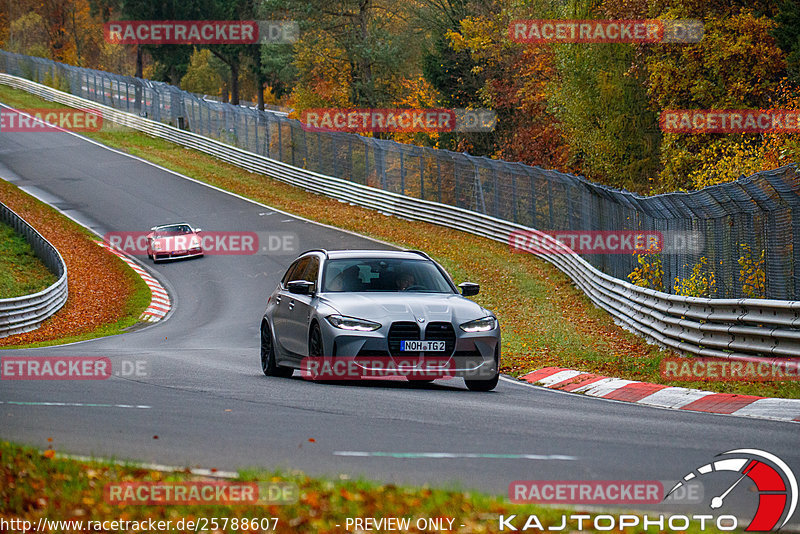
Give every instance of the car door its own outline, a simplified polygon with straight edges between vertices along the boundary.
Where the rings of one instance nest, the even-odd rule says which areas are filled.
[[[283,351],[292,351],[291,334],[289,323],[290,316],[294,305],[289,306],[295,296],[288,291],[287,284],[289,281],[298,279],[297,276],[302,276],[310,260],[310,257],[303,257],[295,261],[289,268],[282,279],[277,293],[275,299],[275,303],[272,318],[273,328],[276,342]]]
[[[307,355],[308,344],[309,326],[313,302],[316,297],[311,295],[290,294],[288,306],[288,314],[287,329],[289,333],[287,341],[289,350],[302,357]],[[314,289],[318,288],[319,281],[320,259],[316,256],[311,256],[302,274],[293,274],[295,280],[305,280],[315,284]]]

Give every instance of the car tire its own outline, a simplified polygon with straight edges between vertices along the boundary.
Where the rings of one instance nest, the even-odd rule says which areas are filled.
[[[492,379],[484,380],[477,380],[465,379],[466,386],[470,391],[487,392],[492,390],[496,387],[499,380],[499,374],[496,374]]]
[[[499,347],[495,355],[495,359],[497,371],[493,377],[487,380],[473,379],[465,379],[465,385],[470,391],[483,392],[487,392],[496,388],[499,380]]]
[[[320,327],[318,323],[314,322],[310,328],[308,352],[309,357],[324,357],[324,349]]]
[[[261,328],[261,365],[263,373],[267,376],[289,378],[293,373],[293,369],[278,365],[275,356],[275,350],[271,332],[267,322],[263,321]]]

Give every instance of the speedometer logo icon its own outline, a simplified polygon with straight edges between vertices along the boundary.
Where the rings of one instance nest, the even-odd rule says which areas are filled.
[[[713,496],[709,504],[711,509],[716,510],[723,506],[728,495],[735,491],[745,478],[749,478],[755,485],[758,495],[758,505],[755,515],[745,531],[768,531],[782,528],[791,518],[796,510],[798,499],[798,484],[793,472],[785,462],[771,453],[756,449],[736,449],[716,455],[723,458],[702,466],[687,474],[667,493],[666,498],[686,483],[710,474],[719,472],[740,473],[735,482],[718,495]]]

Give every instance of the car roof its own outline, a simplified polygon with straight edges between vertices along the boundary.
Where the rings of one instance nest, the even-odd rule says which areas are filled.
[[[322,250],[308,251],[321,253],[326,255],[328,259],[350,259],[348,258],[378,259],[382,258],[391,259],[425,260],[430,261],[429,257],[423,253],[416,251],[386,250],[364,249],[362,250],[330,250],[326,251]]]
[[[159,225],[158,225],[152,228],[157,229],[168,227],[183,225],[190,226],[188,227],[193,228],[189,223],[185,222],[177,222],[175,223],[171,223]]]

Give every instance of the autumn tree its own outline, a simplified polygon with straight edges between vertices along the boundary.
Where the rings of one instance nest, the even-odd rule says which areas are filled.
[[[181,86],[184,90],[202,94],[219,95],[223,81],[219,67],[212,64],[213,57],[210,51],[206,49],[195,49],[191,57],[189,66],[186,74],[181,80]]]
[[[545,90],[548,82],[554,75],[552,50],[548,47],[532,47],[512,42],[508,38],[508,24],[519,15],[511,2],[496,3],[497,12],[488,11],[468,16],[460,21],[458,31],[448,31],[447,36],[452,50],[457,53],[468,51],[472,67],[469,74],[480,84],[466,105],[492,109],[497,115],[497,126],[493,135],[480,134],[488,144],[488,153],[497,158],[554,168],[564,169],[566,150],[555,117],[546,111],[547,96]]]
[[[382,0],[311,0],[301,3],[288,0],[266,0],[263,7],[273,12],[280,11],[299,23],[301,39],[295,47],[299,82],[326,71],[328,78],[320,83],[331,83],[347,75],[348,100],[353,106],[374,108],[392,101],[395,94],[398,75],[403,69],[407,55],[402,53],[403,43],[396,29],[403,26],[403,11],[408,4]]]
[[[48,35],[44,27],[44,19],[37,13],[32,11],[12,21],[9,27],[9,31],[5,41],[5,46],[9,51],[17,53],[41,57],[50,58],[51,54]]]
[[[706,14],[704,38],[699,43],[664,45],[660,53],[651,55],[647,61],[649,99],[658,110],[672,109],[764,109],[772,106],[787,74],[785,57],[772,34],[777,22],[764,15],[757,15],[747,9],[735,14]],[[656,191],[667,191],[680,188],[691,189],[730,179],[732,172],[716,173],[715,167],[727,165],[740,166],[742,175],[761,167],[758,161],[764,157],[764,138],[756,134],[682,134],[666,133],[662,144],[661,159],[663,165]]]
[[[143,0],[120,0],[120,12],[122,20],[201,20],[206,19],[209,12],[209,0],[167,0],[163,1]],[[185,74],[188,68],[192,52],[192,46],[175,44],[165,45],[137,45],[140,51],[145,51],[152,57],[155,62],[153,73],[154,78],[161,81],[168,81],[174,85],[179,86],[181,79]],[[141,55],[137,63],[137,76],[141,76]]]

